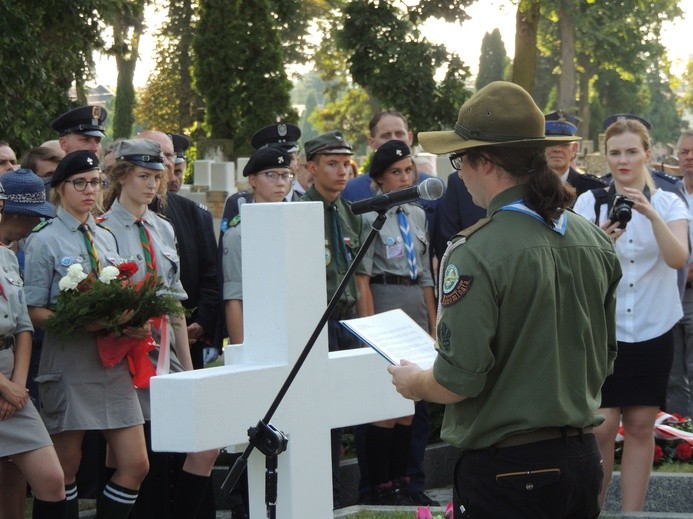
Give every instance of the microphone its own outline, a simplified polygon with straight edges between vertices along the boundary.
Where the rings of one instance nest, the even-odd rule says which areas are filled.
[[[426,179],[418,185],[387,193],[382,194],[363,200],[352,203],[350,208],[355,215],[373,211],[379,212],[384,211],[393,206],[399,205],[416,200],[420,198],[424,200],[434,200],[438,199],[443,195],[444,189],[444,185],[443,181],[436,177],[431,177]]]

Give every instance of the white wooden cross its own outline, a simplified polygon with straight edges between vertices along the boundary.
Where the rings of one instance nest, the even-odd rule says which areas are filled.
[[[263,418],[317,324],[326,306],[324,231],[322,204],[313,202],[246,204],[241,208],[243,232],[244,345],[226,348],[226,366],[156,377],[151,382],[152,432],[153,449],[161,451],[192,452],[247,443],[247,429]],[[397,394],[390,380],[385,361],[370,348],[328,353],[327,334],[324,330],[270,422],[289,437],[287,451],[279,455],[277,517],[285,518],[332,517],[332,488],[330,446],[330,429],[413,414],[413,404]],[[248,469],[251,518],[265,517],[264,489],[265,457],[255,449],[248,461]]]

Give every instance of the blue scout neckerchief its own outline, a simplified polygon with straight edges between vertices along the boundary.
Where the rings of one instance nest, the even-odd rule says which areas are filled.
[[[548,225],[544,219],[535,211],[527,207],[523,200],[521,199],[500,207],[496,212],[503,211],[513,211],[525,214],[541,222],[555,232],[564,237],[567,227],[567,219],[564,211],[557,219],[552,222],[552,225]]]

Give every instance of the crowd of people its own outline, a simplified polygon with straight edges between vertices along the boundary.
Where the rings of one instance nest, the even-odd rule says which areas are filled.
[[[652,462],[654,418],[659,410],[693,414],[693,275],[688,274],[693,186],[693,131],[684,131],[677,145],[683,181],[650,169],[649,122],[621,113],[605,121],[607,175],[596,177],[578,172],[574,166],[578,145],[577,120],[563,110],[543,115],[523,88],[499,81],[477,91],[461,108],[453,131],[419,133],[418,142],[427,152],[449,155],[452,169],[442,199],[403,204],[387,209],[385,223],[326,324],[330,352],[363,346],[338,321],[401,308],[437,341],[438,357],[430,371],[405,361],[388,368],[399,393],[417,402],[413,416],[352,427],[360,467],[359,502],[378,505],[437,505],[425,493],[424,453],[431,433],[428,402],[447,404],[441,437],[462,451],[454,474],[454,517],[598,517],[613,470],[614,439],[622,423],[625,437],[621,478],[623,511],[642,509]],[[22,152],[20,165],[8,142],[0,141],[0,301],[3,331],[0,337],[0,486],[0,516],[22,519],[27,483],[33,495],[33,517],[78,517],[78,497],[89,492],[97,497],[97,518],[214,518],[215,506],[210,476],[218,450],[181,454],[152,452],[149,390],[134,387],[127,360],[106,368],[99,357],[94,337],[105,324],[94,320],[77,340],[69,340],[42,331],[42,323],[54,314],[61,279],[73,264],[96,274],[109,265],[133,260],[139,267],[134,281],[155,274],[167,293],[189,311],[185,318],[172,314],[153,334],[158,346],[149,353],[152,365],[171,373],[202,368],[220,355],[223,337],[235,344],[243,343],[242,204],[290,201],[320,201],[324,208],[326,301],[335,293],[375,221],[375,213],[353,214],[350,203],[415,185],[431,175],[413,152],[414,137],[403,115],[395,111],[378,112],[370,122],[368,143],[373,152],[367,171],[359,173],[352,146],[338,129],[300,144],[300,129],[286,122],[260,128],[252,138],[253,152],[242,173],[250,187],[227,198],[216,237],[210,210],[179,195],[190,140],[185,136],[150,130],[101,148],[106,109],[84,105],[59,116],[51,123],[59,138]],[[339,476],[344,430],[332,430],[333,508],[342,507]],[[151,325],[127,327],[133,312],[124,311],[119,320],[125,335],[140,339],[153,332]],[[243,492],[232,496],[233,518],[248,514]]]

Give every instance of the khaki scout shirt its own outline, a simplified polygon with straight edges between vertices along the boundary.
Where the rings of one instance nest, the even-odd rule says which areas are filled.
[[[523,186],[516,186],[501,193],[492,200],[487,212],[488,218],[470,230],[466,243],[461,238],[450,246],[441,266],[441,304],[437,333],[438,356],[432,372],[438,384],[467,399],[446,407],[441,437],[464,450],[487,448],[512,435],[544,427],[569,426],[580,428],[600,423],[604,419],[596,413],[601,401],[600,389],[605,378],[612,370],[616,353],[614,293],[621,275],[620,265],[611,242],[601,230],[573,212],[567,212],[567,227],[564,237],[544,223],[526,214],[498,209],[523,198]]]
[[[350,256],[347,260],[350,265],[361,247],[367,231],[360,215],[355,215],[351,212],[350,204],[340,197],[332,204],[323,198],[312,185],[302,198],[301,201],[321,201],[324,207],[325,255],[327,294],[328,301],[332,298],[349,267],[342,261],[336,261],[337,250],[336,252],[332,234],[331,215],[331,205],[336,206],[344,241]],[[353,308],[358,298],[358,294],[354,277],[351,278],[337,305],[335,317],[343,317],[347,311]],[[356,274],[367,274],[362,265],[358,265]]]

